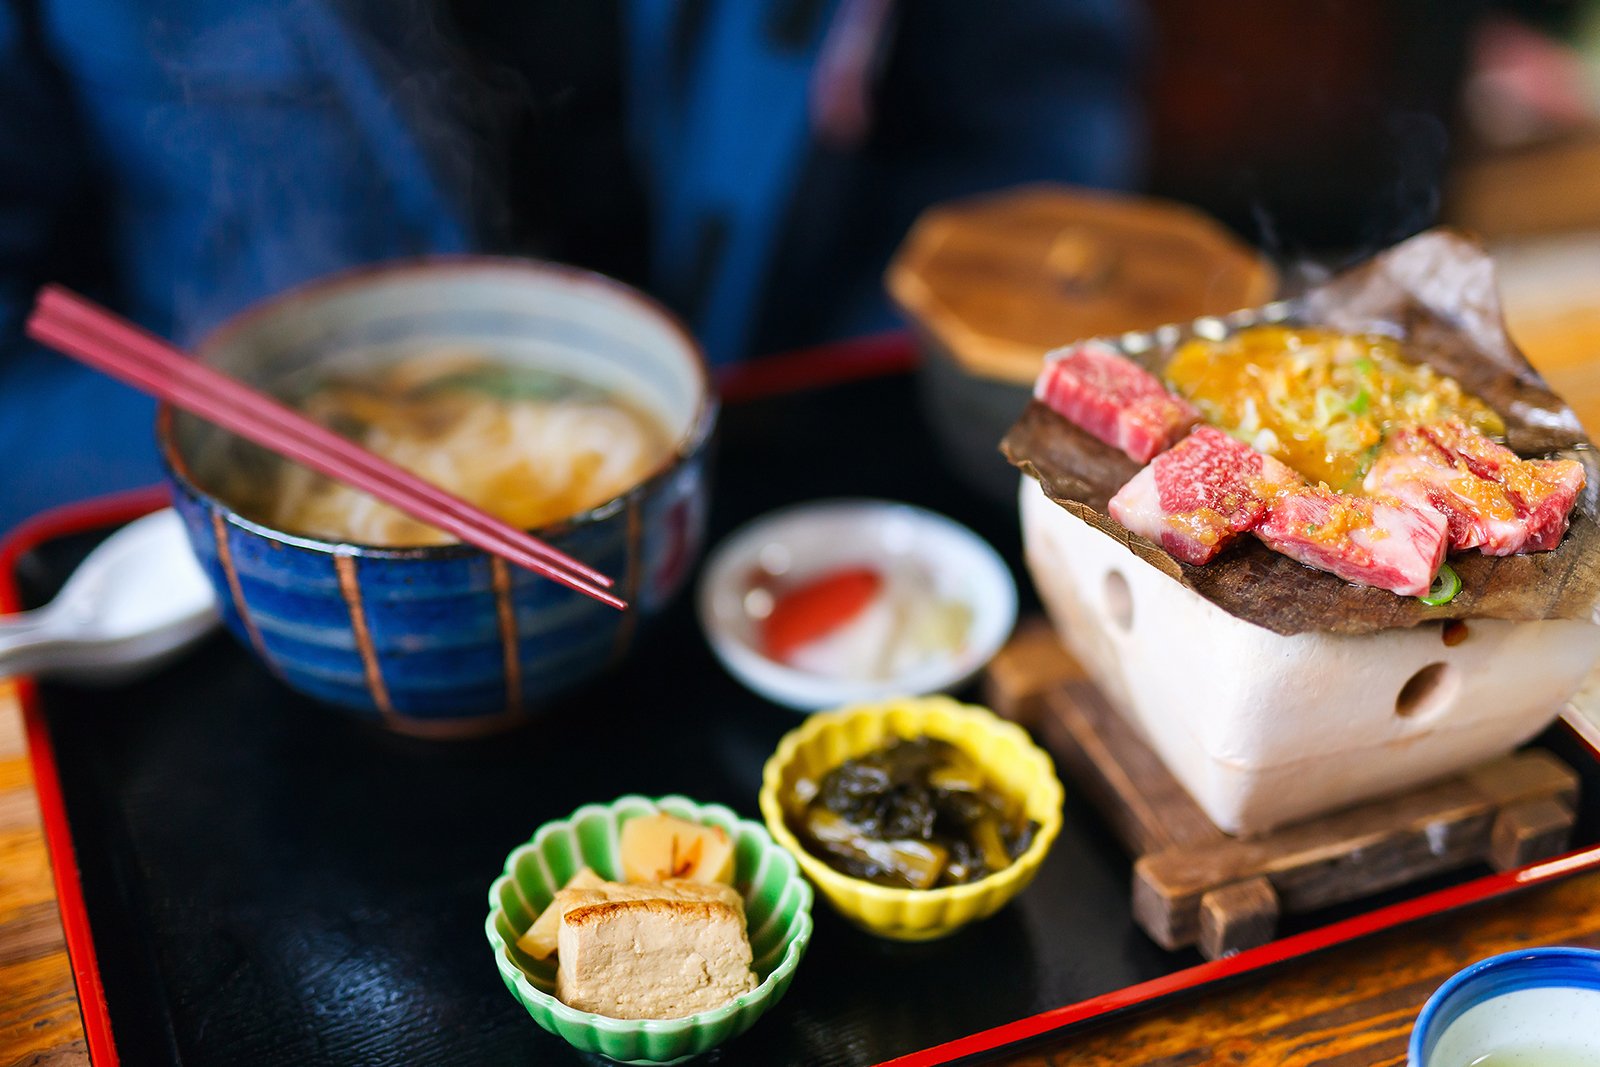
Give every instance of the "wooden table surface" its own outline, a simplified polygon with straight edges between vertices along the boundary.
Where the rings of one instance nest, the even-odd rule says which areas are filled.
[[[1346,1066],[1403,1064],[1410,1025],[1425,998],[1451,973],[1475,959],[1517,947],[1556,943],[1600,946],[1600,874],[1590,874],[1458,914],[1407,927],[1216,989],[1179,1004],[1145,1013],[1014,1055],[1005,1061],[1010,1067],[1116,1064],[1120,1067],[1180,1067],[1209,1063]],[[0,1066],[75,1067],[89,1061],[62,935],[14,691],[0,681]],[[1506,292],[1512,331],[1532,360],[1591,428],[1600,427],[1600,308],[1586,303],[1600,287],[1600,243],[1509,250]]]
[[[87,1049],[65,945],[27,757],[21,717],[13,686],[0,680],[0,1064],[52,1067],[88,1063]]]

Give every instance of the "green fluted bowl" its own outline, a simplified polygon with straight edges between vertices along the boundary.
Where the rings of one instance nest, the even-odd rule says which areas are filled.
[[[792,856],[775,843],[764,827],[718,805],[702,805],[680,796],[659,797],[625,796],[608,805],[584,805],[566,819],[549,822],[508,856],[504,874],[491,885],[485,928],[501,977],[510,991],[539,1025],[579,1049],[626,1063],[651,1064],[673,1063],[701,1053],[743,1032],[783,996],[808,945],[813,929],[811,914],[813,894]],[[519,950],[515,943],[552,899],[556,890],[586,865],[608,879],[621,880],[619,853],[620,828],[628,819],[660,811],[691,821],[721,827],[736,843],[735,885],[742,893],[759,987],[717,1009],[671,1020],[618,1020],[571,1008],[555,998],[556,960],[536,960]]]

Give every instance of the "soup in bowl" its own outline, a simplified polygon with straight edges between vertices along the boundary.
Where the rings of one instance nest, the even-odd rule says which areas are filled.
[[[623,613],[465,544],[365,494],[299,467],[186,413],[163,407],[157,422],[161,451],[192,543],[219,596],[228,628],[274,673],[300,692],[405,732],[433,736],[476,733],[516,723],[540,704],[604,669],[624,653],[641,621],[658,612],[676,592],[700,548],[706,501],[704,462],[717,407],[702,354],[679,322],[647,297],[601,276],[550,264],[496,258],[446,258],[379,266],[317,282],[245,311],[198,346],[201,360],[290,402],[323,424],[611,576],[630,608]]]

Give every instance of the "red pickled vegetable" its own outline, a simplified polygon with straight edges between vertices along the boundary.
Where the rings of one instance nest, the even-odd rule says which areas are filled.
[[[786,660],[796,649],[850,622],[870,604],[882,589],[883,579],[879,573],[868,568],[846,568],[831,572],[777,596],[772,611],[764,621],[762,633],[763,650],[768,657],[781,661]]]

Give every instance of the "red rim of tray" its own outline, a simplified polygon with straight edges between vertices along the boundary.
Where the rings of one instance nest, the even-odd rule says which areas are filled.
[[[996,1050],[1092,1019],[1103,1019],[1218,982],[1302,957],[1428,917],[1600,868],[1600,843],[1511,871],[1489,875],[1270,942],[1263,946],[1070,1004],[886,1061],[877,1067],[932,1067]],[[84,899],[56,761],[32,679],[15,679],[58,901],[91,1060],[95,1067],[114,1067],[119,1061]],[[916,365],[917,355],[907,335],[889,334],[758,360],[723,372],[719,377],[725,400],[735,402],[907,371]],[[22,556],[49,540],[129,521],[170,503],[165,486],[154,486],[59,507],[29,519],[0,541],[0,613],[20,608],[15,569]],[[1567,727],[1598,760],[1600,750]]]
[[[91,1062],[98,1067],[114,1067],[119,1061],[85,904],[76,855],[55,757],[31,677],[19,676],[14,681],[23,717],[25,736],[57,900]],[[155,486],[59,507],[36,516],[14,529],[0,544],[0,613],[11,613],[21,609],[15,566],[26,553],[49,540],[129,521],[170,503],[166,486]]]

